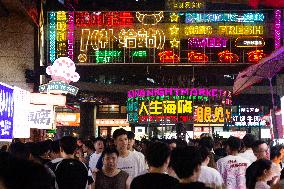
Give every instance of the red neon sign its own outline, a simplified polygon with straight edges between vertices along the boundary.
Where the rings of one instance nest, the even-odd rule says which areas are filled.
[[[158,54],[158,55],[160,58],[160,62],[163,63],[179,63],[180,61],[180,57],[176,54],[173,53],[173,51],[163,51]]]
[[[253,63],[257,63],[259,61],[263,58],[267,56],[265,55],[267,54],[263,53],[263,50],[253,50],[255,51],[250,51],[246,54],[248,54],[248,61]]]
[[[196,52],[192,51],[188,53],[188,58],[190,62],[196,62],[203,63],[208,62],[208,56],[206,54],[198,52]]]
[[[114,26],[132,26],[134,23],[134,17],[132,12],[94,12],[90,13],[86,11],[82,11],[80,12],[75,12],[75,22],[77,27],[97,26],[107,26],[111,27]]]
[[[219,60],[220,62],[225,63],[238,62],[239,58],[238,55],[235,54],[227,50],[223,51],[219,53],[218,52]]]

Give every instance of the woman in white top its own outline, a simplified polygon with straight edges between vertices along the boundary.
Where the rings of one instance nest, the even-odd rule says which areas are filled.
[[[272,177],[273,175],[271,167],[272,163],[270,160],[260,159],[251,164],[247,169],[246,172],[246,185],[248,189],[268,189],[272,188],[266,182],[272,180]]]

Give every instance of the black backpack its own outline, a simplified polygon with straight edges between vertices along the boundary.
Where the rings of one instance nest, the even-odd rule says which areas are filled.
[[[62,161],[58,163],[56,167],[54,172],[56,177],[56,184],[58,189],[85,189],[88,184],[88,170],[86,166],[81,162],[79,160],[73,159],[63,159]]]

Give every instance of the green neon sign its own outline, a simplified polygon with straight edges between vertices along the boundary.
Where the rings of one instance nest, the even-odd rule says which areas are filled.
[[[122,51],[112,50],[97,50],[99,51],[95,51],[96,61],[98,63],[108,63],[118,60],[122,53]],[[118,58],[115,58],[116,57]]]
[[[147,52],[144,50],[141,50],[137,51],[132,51],[131,54],[132,57],[146,57],[147,56]]]

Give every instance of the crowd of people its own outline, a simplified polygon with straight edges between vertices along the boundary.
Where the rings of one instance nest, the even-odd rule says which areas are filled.
[[[282,162],[284,158],[284,147],[280,145],[271,146],[264,141],[258,140],[251,134],[247,134],[242,140],[232,136],[222,142],[216,141],[210,136],[204,136],[189,143],[182,140],[169,140],[159,139],[145,140],[141,142],[135,141],[135,136],[133,132],[122,129],[115,130],[111,139],[97,138],[92,137],[86,140],[78,139],[68,135],[54,141],[50,140],[34,143],[13,142],[8,146],[2,147],[0,153],[0,189],[86,189],[90,188],[101,189],[214,189],[273,189],[284,188],[284,171],[282,171]]]

